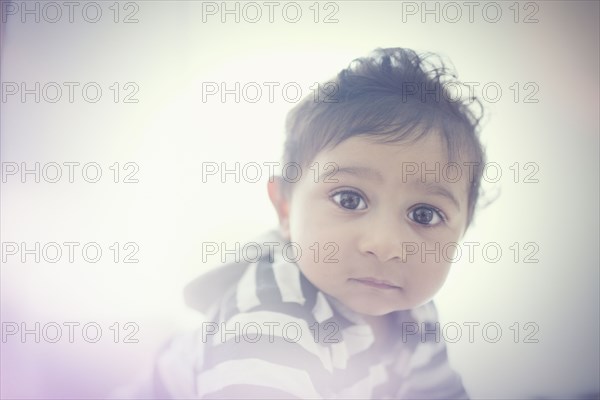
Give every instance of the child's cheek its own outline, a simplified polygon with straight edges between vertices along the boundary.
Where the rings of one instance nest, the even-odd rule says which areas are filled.
[[[412,268],[408,280],[407,291],[411,298],[416,304],[415,306],[421,305],[431,299],[442,287],[447,278],[450,268],[450,263],[445,262],[437,263],[433,262],[427,263],[422,263],[415,268]]]

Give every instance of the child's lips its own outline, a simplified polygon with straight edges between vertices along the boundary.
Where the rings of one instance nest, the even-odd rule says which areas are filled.
[[[393,283],[386,280],[377,279],[372,277],[364,277],[362,278],[350,278],[351,281],[355,281],[368,286],[377,288],[382,289],[401,289],[403,288]]]

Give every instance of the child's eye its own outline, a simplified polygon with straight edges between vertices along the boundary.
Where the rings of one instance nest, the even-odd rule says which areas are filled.
[[[357,192],[348,190],[338,192],[334,193],[331,197],[333,201],[343,208],[353,210],[359,210],[366,209],[366,204],[361,195]]]
[[[439,224],[444,221],[445,221],[445,217],[441,211],[434,207],[430,206],[423,205],[419,205],[409,212],[408,216],[412,220],[422,225],[430,226],[434,226]]]

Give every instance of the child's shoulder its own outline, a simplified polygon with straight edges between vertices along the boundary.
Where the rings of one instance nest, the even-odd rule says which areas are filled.
[[[245,266],[238,280],[224,291],[220,301],[215,306],[212,315],[221,322],[232,320],[243,322],[253,322],[276,323],[298,325],[309,325],[333,317],[333,312],[324,295],[305,278],[296,264],[266,257],[262,257],[258,261]],[[248,321],[243,321],[245,317]]]
[[[284,314],[306,319],[323,319],[332,313],[323,294],[303,276],[297,264],[271,254],[266,250],[255,260],[249,260],[219,266],[203,274],[187,285],[184,292],[187,305],[208,316],[213,317],[220,315],[220,320],[226,320],[238,313],[256,313],[268,311],[275,313]],[[274,231],[262,236],[264,243],[281,242],[281,238]]]

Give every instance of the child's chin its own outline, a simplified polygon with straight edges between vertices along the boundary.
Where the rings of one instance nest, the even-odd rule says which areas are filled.
[[[353,304],[347,304],[348,307],[354,311],[360,314],[370,316],[380,316],[388,314],[394,312],[408,309],[412,308],[410,306],[402,304],[395,304],[391,305],[388,303],[379,302],[375,301],[354,301]]]

